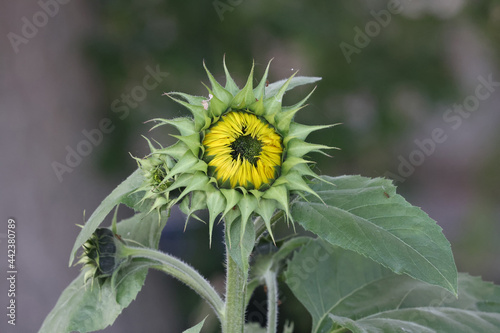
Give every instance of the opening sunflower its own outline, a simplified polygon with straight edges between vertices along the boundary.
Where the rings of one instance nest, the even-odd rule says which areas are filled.
[[[283,152],[282,143],[282,138],[270,124],[251,113],[239,111],[232,111],[224,115],[208,129],[203,142],[205,149],[205,159],[208,163],[209,169],[208,175],[215,177],[220,187],[231,188],[241,186],[247,189],[260,189],[265,185],[270,185],[279,174]]]
[[[240,233],[242,240],[248,221],[255,215],[259,215],[272,237],[271,220],[278,210],[283,211],[288,221],[292,219],[289,210],[290,194],[313,193],[304,177],[318,177],[309,167],[310,162],[302,157],[311,152],[320,152],[331,147],[309,143],[304,140],[312,132],[333,125],[307,126],[293,122],[294,115],[302,108],[311,94],[293,106],[281,106],[285,92],[297,86],[317,81],[321,78],[299,77],[292,76],[288,79],[271,84],[267,82],[269,63],[258,86],[254,88],[253,66],[244,88],[239,89],[223,62],[227,81],[225,87],[219,84],[205,66],[211,86],[208,90],[209,98],[177,92],[167,94],[170,98],[189,109],[194,118],[152,119],[158,123],[152,128],[168,124],[175,126],[179,131],[178,142],[169,147],[154,148],[150,141],[151,154],[147,159],[138,161],[145,174],[145,182],[139,190],[145,192],[144,199],[154,199],[151,210],[160,211],[178,203],[180,208],[187,216],[186,223],[191,216],[199,219],[195,213],[199,210],[208,209],[210,240],[216,216],[221,216],[229,233],[233,222],[241,221]]]

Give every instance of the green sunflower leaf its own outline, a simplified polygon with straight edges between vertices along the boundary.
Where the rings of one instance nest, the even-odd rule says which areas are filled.
[[[197,333],[201,332],[201,330],[203,326],[206,319],[206,316],[200,323],[193,327],[189,329],[184,331],[183,333]]]
[[[421,281],[442,287],[457,294],[457,272],[450,245],[442,233],[442,229],[426,214],[420,209],[411,205],[402,197],[396,194],[396,188],[390,180],[380,178],[372,179],[359,176],[342,176],[340,177],[321,177],[327,181],[314,180],[310,186],[324,202],[308,192],[293,205],[291,214],[294,220],[304,227],[330,243],[361,254],[389,268],[398,274],[406,274]]]
[[[156,263],[141,260],[135,260],[122,266],[118,272],[113,286],[109,277],[101,286],[96,280],[92,286],[89,281],[85,286],[83,272],[63,291],[57,303],[44,321],[39,333],[68,332],[89,332],[103,329],[113,323],[121,312],[134,300],[143,285],[149,268]],[[154,214],[140,213],[117,224],[117,233],[125,240],[129,239],[151,248],[158,248],[161,231],[165,225],[167,218],[164,213],[159,224],[158,217]]]
[[[481,333],[500,332],[500,287],[483,281],[479,278],[463,274],[458,275],[459,298],[439,287],[434,286],[412,279],[405,275],[398,275],[371,260],[353,252],[329,244],[321,239],[311,241],[297,252],[289,263],[285,276],[286,282],[294,294],[310,313],[313,320],[312,333],[333,332],[373,333],[377,332],[437,333],[444,332],[463,333],[468,332]]]
[[[131,203],[127,197],[129,194],[141,186],[144,180],[142,171],[138,169],[112,191],[102,202],[96,209],[84,225],[78,236],[71,252],[69,263],[70,267],[72,265],[76,253],[86,241],[90,238],[93,233],[99,226],[112,209],[118,204],[124,202]]]
[[[322,79],[321,77],[312,77],[300,76],[296,76],[291,79],[291,80],[286,90],[287,91],[299,86],[313,83],[318,81]],[[288,79],[284,79],[270,84],[265,88],[265,93],[266,97],[272,96],[277,94],[281,87],[285,84]]]

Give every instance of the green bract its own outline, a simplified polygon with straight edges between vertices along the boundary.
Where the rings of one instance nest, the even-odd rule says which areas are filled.
[[[290,221],[289,197],[296,192],[316,193],[308,186],[304,176],[319,178],[310,168],[311,161],[304,159],[305,155],[311,152],[321,152],[332,147],[305,142],[306,137],[312,132],[333,125],[306,126],[293,121],[295,114],[302,108],[312,92],[298,103],[292,106],[282,106],[282,100],[286,91],[298,85],[317,81],[305,78],[294,78],[295,74],[288,79],[268,86],[267,81],[270,62],[259,84],[254,88],[254,69],[253,66],[245,86],[240,90],[228,71],[224,61],[226,80],[225,87],[218,83],[205,66],[211,87],[207,87],[209,98],[189,95],[181,92],[172,92],[167,95],[190,111],[194,119],[185,117],[172,119],[152,119],[158,122],[153,128],[165,125],[173,125],[179,131],[178,140],[173,146],[156,148],[150,143],[151,153],[147,158],[138,161],[146,179],[139,191],[145,191],[144,199],[155,199],[151,210],[161,210],[178,203],[183,212],[196,218],[195,211],[208,208],[210,240],[216,217],[220,214],[226,221],[229,234],[230,225],[237,219],[241,217],[242,227],[240,233],[242,238],[250,217],[254,214],[260,215],[272,237],[271,218],[277,210],[283,210]],[[222,186],[208,166],[203,139],[213,125],[223,120],[225,115],[231,112],[242,112],[255,115],[262,121],[262,126],[272,127],[282,140],[281,164],[276,169],[276,177],[257,189],[250,182],[247,187],[239,184],[233,188]],[[258,156],[239,155],[233,151],[234,160],[248,158],[252,163],[256,163]],[[258,154],[260,150],[249,146],[247,155]],[[239,140],[244,143],[252,140]],[[253,179],[260,179],[258,175]]]

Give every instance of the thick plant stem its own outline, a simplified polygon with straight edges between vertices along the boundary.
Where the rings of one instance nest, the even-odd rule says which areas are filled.
[[[223,333],[243,333],[245,320],[245,310],[246,306],[245,302],[246,296],[247,282],[245,279],[244,274],[228,253],[227,256],[226,279],[226,293],[225,316],[225,323],[223,323]]]
[[[268,270],[264,275],[265,282],[267,289],[267,305],[268,309],[267,316],[267,333],[277,333],[278,313],[278,290],[276,272]]]
[[[204,278],[192,267],[178,259],[172,256],[153,249],[124,246],[122,249],[123,253],[132,257],[149,259],[159,263],[153,267],[165,272],[170,275],[176,278],[187,285],[205,299],[214,310],[216,314],[222,322],[224,317],[224,303],[219,295],[208,281]]]

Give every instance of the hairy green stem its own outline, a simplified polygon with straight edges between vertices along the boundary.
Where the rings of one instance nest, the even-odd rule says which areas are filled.
[[[226,283],[226,293],[225,316],[225,323],[223,323],[223,333],[243,333],[245,320],[246,298],[247,281],[245,279],[244,274],[240,269],[237,264],[227,252]]]
[[[278,292],[277,277],[276,272],[269,270],[264,274],[265,283],[267,288],[267,305],[268,309],[267,316],[267,333],[277,333],[278,313]]]
[[[207,301],[208,303],[214,310],[221,322],[224,320],[224,303],[219,295],[208,281],[196,270],[187,264],[172,256],[153,249],[146,248],[123,246],[124,253],[132,257],[149,259],[160,263],[154,267],[174,277],[191,288]]]

